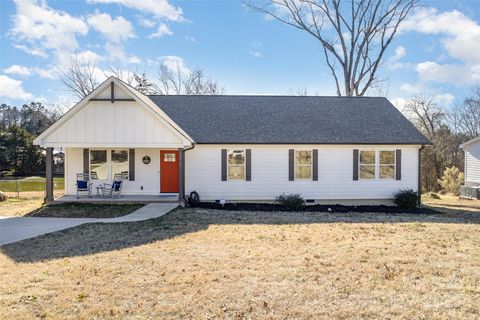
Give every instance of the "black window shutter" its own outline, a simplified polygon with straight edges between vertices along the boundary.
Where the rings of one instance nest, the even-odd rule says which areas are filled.
[[[358,149],[354,149],[353,152],[353,180],[359,180],[359,151]]]
[[[246,149],[246,181],[251,181],[251,149]]]
[[[313,149],[312,156],[312,162],[313,166],[312,175],[312,180],[314,181],[318,181],[318,149]]]
[[[396,157],[396,161],[395,159],[396,165],[396,180],[401,180],[402,162],[401,150],[399,149],[397,149],[395,153]]]
[[[89,149],[83,149],[83,173],[88,174],[89,174]]]
[[[221,149],[221,180],[223,181],[227,181],[227,149]]]
[[[294,149],[289,149],[289,181],[294,181]]]
[[[129,181],[135,181],[135,149],[129,149]]]

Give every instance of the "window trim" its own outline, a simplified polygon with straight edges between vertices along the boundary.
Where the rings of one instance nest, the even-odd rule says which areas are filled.
[[[313,181],[313,149],[305,149],[301,148],[303,149],[294,149],[294,181]],[[297,161],[296,155],[297,151],[300,152],[305,151],[310,152],[310,157],[311,161],[310,166],[310,177],[308,178],[297,178],[297,166],[296,159]],[[307,164],[298,164],[301,166],[307,166]]]
[[[246,148],[243,149],[239,148],[235,148],[233,149],[227,149],[226,165],[227,175],[226,173],[227,179],[227,181],[246,181]],[[229,160],[229,156],[230,152],[234,152],[235,151],[243,151],[244,158],[244,162],[243,165],[234,164],[230,164],[228,160]],[[229,171],[230,166],[238,167],[243,166],[244,169],[243,172],[244,173],[242,178],[236,179],[231,179],[229,174],[230,170]]]
[[[366,148],[362,149],[358,149],[358,180],[361,181],[395,181],[396,179],[397,166],[396,159],[396,149],[388,148]],[[365,179],[361,178],[361,171],[360,169],[362,165],[360,160],[362,151],[371,151],[375,152],[375,162],[374,166],[375,170],[373,179]],[[394,154],[394,164],[393,162],[394,167],[393,178],[380,178],[380,151],[392,151]],[[385,164],[382,166],[390,166],[393,164]]]
[[[107,178],[105,179],[99,179],[96,181],[109,181],[113,180],[114,176],[112,176],[112,159],[111,154],[112,156],[112,150],[127,150],[127,156],[128,174],[130,177],[130,166],[129,168],[130,162],[130,153],[128,147],[127,149],[123,148],[90,148],[89,151],[89,173],[88,171],[90,181],[92,181],[91,174],[92,170],[91,169],[91,155],[90,151],[106,151],[107,155],[107,161],[106,159],[107,169]],[[127,181],[130,179],[123,179]]]

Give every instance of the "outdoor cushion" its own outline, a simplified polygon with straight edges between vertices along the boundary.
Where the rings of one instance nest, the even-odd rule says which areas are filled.
[[[87,189],[88,187],[88,181],[82,180],[78,180],[77,183],[77,187],[80,189]]]
[[[120,190],[122,181],[114,181],[112,185],[112,189],[115,191],[119,191]]]

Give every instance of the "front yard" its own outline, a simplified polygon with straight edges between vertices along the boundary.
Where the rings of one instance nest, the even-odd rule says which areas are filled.
[[[91,224],[0,247],[0,318],[28,319],[35,318],[61,318],[80,319],[103,318],[190,318],[199,319],[297,318],[352,319],[419,318],[479,319],[480,312],[480,213],[468,213],[425,215],[409,215],[310,213],[232,212],[216,210],[180,209],[158,219],[134,223],[112,224]]]

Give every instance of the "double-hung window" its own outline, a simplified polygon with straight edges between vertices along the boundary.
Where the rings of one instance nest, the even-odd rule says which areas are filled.
[[[312,179],[312,151],[310,150],[295,150],[295,179],[302,180]]]
[[[90,152],[90,171],[91,179],[105,180],[109,180],[113,179],[117,175],[121,175],[123,179],[128,179],[129,173],[129,154],[128,149],[111,149],[107,150],[91,149]]]
[[[396,162],[395,164],[396,155],[394,150],[361,150],[359,153],[359,176],[361,180],[373,180],[377,179],[382,180],[391,180],[395,179]]]
[[[245,154],[245,150],[229,150],[228,153],[228,162],[227,160],[228,168],[228,179],[231,180],[245,180],[245,158],[246,160]]]

